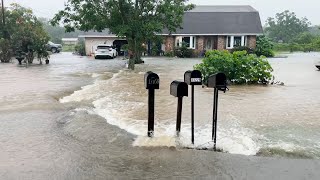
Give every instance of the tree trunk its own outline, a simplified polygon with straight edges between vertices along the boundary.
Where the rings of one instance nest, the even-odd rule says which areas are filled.
[[[26,58],[29,64],[32,64],[34,59],[34,55],[33,52],[29,52]]]
[[[135,64],[141,64],[143,62],[141,58],[141,46],[142,42],[136,38],[131,38],[133,39],[128,40],[129,46],[129,52],[132,52],[129,55],[129,69],[135,70],[134,69]]]

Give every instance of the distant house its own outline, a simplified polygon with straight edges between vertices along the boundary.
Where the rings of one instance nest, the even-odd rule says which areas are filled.
[[[181,46],[183,42],[187,44],[190,49],[193,49],[200,54],[202,51],[215,49],[220,50],[227,49],[231,49],[238,46],[246,46],[252,48],[256,48],[256,37],[263,33],[259,12],[250,6],[196,6],[196,8],[190,11],[185,13],[183,20],[182,29],[177,29],[177,31],[170,34],[168,31],[164,30],[164,32],[158,35],[164,36],[164,42],[160,47],[163,51],[168,52],[174,50],[174,47]],[[106,31],[101,33],[93,32],[89,32],[81,36],[85,38],[86,52],[89,55],[94,52],[95,46],[102,43],[110,44],[111,45],[120,40],[123,43],[115,43],[120,44],[124,43],[124,41],[116,37],[118,36],[109,33]]]
[[[62,38],[62,43],[65,45],[76,45],[78,42],[78,38]]]

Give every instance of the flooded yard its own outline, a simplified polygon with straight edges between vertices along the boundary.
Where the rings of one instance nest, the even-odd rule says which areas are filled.
[[[222,179],[294,179],[318,179],[320,167],[320,124],[318,113],[320,106],[320,72],[314,66],[315,61],[320,59],[320,53],[289,54],[288,58],[270,59],[274,72],[275,80],[283,82],[284,86],[277,85],[261,86],[230,86],[230,91],[220,95],[218,122],[218,147],[229,153],[216,153],[212,151],[201,151],[187,148],[212,148],[211,135],[213,90],[200,87],[195,88],[195,125],[196,129],[195,146],[191,145],[190,134],[190,97],[184,100],[181,137],[175,137],[176,99],[169,94],[169,85],[174,80],[183,80],[184,71],[191,70],[195,64],[200,63],[201,59],[145,58],[145,64],[136,66],[136,71],[124,70],[125,62],[120,59],[110,60],[95,60],[86,57],[82,58],[68,54],[59,54],[52,57],[49,65],[21,67],[16,64],[0,64],[0,85],[0,179],[42,179],[50,177],[54,179],[113,179],[142,178],[211,179],[215,177]],[[155,135],[153,139],[147,138],[147,93],[143,83],[144,73],[151,70],[160,75],[160,90],[156,90]]]

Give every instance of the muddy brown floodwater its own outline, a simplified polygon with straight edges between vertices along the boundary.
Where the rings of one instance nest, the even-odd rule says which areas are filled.
[[[212,89],[196,87],[196,124],[195,145],[190,145],[190,97],[184,100],[181,137],[175,137],[175,125],[176,99],[169,95],[169,86],[172,80],[182,79],[185,71],[191,69],[195,64],[200,63],[200,59],[187,59],[145,58],[146,64],[137,66],[134,72],[124,70],[124,60],[94,60],[90,58],[82,58],[65,53],[51,56],[50,65],[21,67],[16,64],[0,64],[0,179],[318,179],[320,175],[320,140],[318,112],[320,108],[320,73],[314,66],[314,62],[320,59],[320,54],[315,53],[305,54],[291,54],[285,59],[270,59],[276,80],[284,82],[286,86],[231,86],[229,92],[220,95],[219,114],[218,147],[229,153],[218,153],[194,149],[212,148],[212,142],[210,141],[213,93]],[[143,74],[150,70],[158,73],[161,79],[161,87],[156,93],[156,115],[155,138],[151,139],[147,138],[147,94],[143,84]]]

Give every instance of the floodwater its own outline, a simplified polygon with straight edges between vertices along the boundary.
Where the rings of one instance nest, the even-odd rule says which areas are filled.
[[[320,108],[320,72],[314,67],[314,62],[320,59],[320,54],[316,53],[289,54],[287,58],[270,60],[274,70],[275,79],[286,85],[252,86],[230,86],[230,91],[224,94],[220,92],[218,122],[218,147],[227,153],[217,153],[210,151],[212,147],[211,136],[213,89],[195,87],[195,145],[191,145],[190,136],[190,97],[184,99],[182,122],[182,131],[179,137],[175,136],[176,98],[169,95],[169,85],[174,80],[182,80],[185,71],[192,69],[193,65],[200,63],[201,59],[185,59],[145,58],[146,64],[137,66],[135,72],[124,70],[125,62],[120,59],[112,60],[95,60],[88,58],[82,58],[68,54],[53,55],[49,65],[21,67],[16,64],[0,64],[0,71],[0,179],[189,179],[210,179],[214,177],[218,179],[318,179],[320,171],[320,124],[317,112]],[[155,137],[151,139],[146,137],[147,131],[147,91],[144,87],[144,73],[151,70],[160,76],[160,90],[156,90]],[[205,151],[195,149],[210,149]]]

